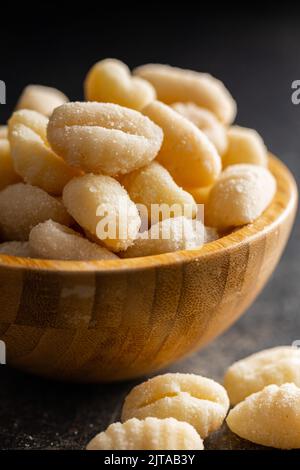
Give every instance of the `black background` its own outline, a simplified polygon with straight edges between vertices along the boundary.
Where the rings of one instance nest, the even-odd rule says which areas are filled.
[[[1,17],[0,38],[0,79],[5,81],[7,86],[7,105],[0,107],[0,122],[4,123],[9,116],[23,87],[31,82],[58,87],[72,100],[82,99],[82,82],[89,67],[96,61],[106,57],[117,57],[132,67],[149,62],[161,62],[211,73],[224,81],[238,102],[237,123],[255,128],[261,133],[270,150],[284,160],[299,182],[300,174],[300,107],[291,103],[291,83],[300,77],[300,15],[295,6],[270,4],[264,7],[247,2],[221,11],[217,3],[205,8],[202,3],[161,4],[129,3],[126,11],[116,3],[111,5],[111,12],[103,12],[103,4],[97,9],[90,3],[80,5],[80,9],[70,2],[66,11],[62,4],[40,7],[33,12],[20,13],[18,4],[14,5],[15,11]],[[93,434],[118,418],[122,399],[132,384],[78,386],[59,384],[29,377],[0,365],[0,448],[82,448]],[[298,221],[286,252],[270,283],[247,313],[235,326],[197,355],[171,368],[171,370],[201,373],[221,380],[224,369],[234,360],[260,349],[281,344],[289,344],[296,339],[300,339],[299,290],[300,273],[299,232],[300,227]],[[207,441],[207,448],[257,448],[232,436],[225,428]]]

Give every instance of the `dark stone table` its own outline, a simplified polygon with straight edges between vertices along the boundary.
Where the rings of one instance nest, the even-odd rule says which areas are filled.
[[[140,25],[140,45],[136,50],[136,36],[120,32],[121,41],[113,40],[109,43],[101,41],[106,32],[97,31],[97,49],[95,44],[96,32],[86,34],[86,44],[95,45],[83,50],[77,37],[71,45],[68,39],[68,31],[64,31],[60,49],[50,43],[50,30],[44,30],[41,42],[32,32],[25,35],[23,49],[19,50],[18,37],[11,41],[8,51],[2,54],[4,74],[11,99],[5,111],[7,117],[22,86],[26,83],[43,83],[57,86],[67,92],[74,99],[81,94],[80,83],[88,66],[101,57],[118,56],[132,65],[150,61],[169,62],[182,66],[207,70],[225,80],[239,103],[238,123],[255,128],[263,135],[267,146],[285,161],[299,181],[300,173],[300,107],[291,103],[291,82],[300,78],[300,66],[298,46],[300,42],[300,31],[296,19],[278,18],[254,22],[241,20],[228,24],[212,22],[201,28],[195,20],[190,28],[178,30],[178,23],[169,22],[164,27],[170,36],[163,35],[163,28],[157,25],[154,42],[149,40],[149,34],[154,32],[149,25]],[[6,366],[0,366],[0,446],[4,449],[82,449],[92,436],[119,418],[122,401],[126,394],[136,382],[108,385],[80,385],[56,383],[25,375]],[[279,266],[266,288],[245,315],[228,331],[203,350],[182,362],[176,364],[167,370],[198,373],[221,381],[225,369],[234,361],[256,351],[276,345],[290,344],[300,338],[300,289],[300,251],[299,246],[300,224],[298,219],[291,239]],[[232,435],[225,427],[207,439],[206,447],[210,449],[254,449],[259,448]],[[40,54],[42,45],[48,48],[47,58],[41,59]]]

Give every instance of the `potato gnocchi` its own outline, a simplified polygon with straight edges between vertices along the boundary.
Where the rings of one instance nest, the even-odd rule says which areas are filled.
[[[192,425],[203,439],[221,426],[227,413],[229,406],[229,400],[225,389],[218,383],[210,379],[192,374],[169,373],[164,375],[157,376],[133,388],[126,398],[122,411],[122,422],[132,418],[143,419],[150,416],[162,419],[171,417],[181,421],[187,422]]]
[[[25,109],[29,110],[33,110],[38,112],[48,117],[50,116],[55,108],[63,104],[68,101],[68,98],[60,91],[54,88],[40,85],[28,85],[23,91],[20,97],[16,107],[17,110]]]
[[[19,241],[28,241],[29,234],[32,228],[38,224],[52,218],[56,222],[66,225],[70,225],[72,221],[71,217],[67,212],[61,201],[51,196],[41,189],[24,183],[19,183],[8,186],[0,192],[0,235],[4,240]]]
[[[191,102],[199,106],[207,109],[214,113],[220,121],[229,124],[233,122],[236,114],[236,103],[222,82],[208,74],[178,68],[160,64],[148,64],[135,68],[134,74],[150,82],[155,88],[157,95],[157,99],[167,104],[172,104],[176,102]]]
[[[78,102],[63,105],[56,109],[50,118],[48,128],[48,139],[55,152],[62,157],[71,165],[79,168],[87,172],[102,173],[112,176],[129,173],[151,162],[156,156],[162,143],[163,135],[162,129],[145,116],[137,111],[110,103]]]
[[[32,255],[37,258],[41,258],[63,260],[93,260],[118,259],[118,257],[105,248],[91,242],[83,237],[75,231],[65,226],[51,220],[49,220],[35,226],[31,231],[29,237],[29,244]]]
[[[203,450],[203,442],[201,438],[194,428],[187,423],[178,421],[172,418],[166,419],[160,419],[149,417],[143,420],[133,418],[123,423],[114,423],[109,426],[106,431],[102,432],[94,437],[87,446],[87,450]]]
[[[228,139],[228,148],[222,159],[224,168],[236,164],[245,163],[263,166],[263,167],[267,167],[267,150],[261,137],[255,130],[236,126],[232,126],[228,131],[227,135]]]
[[[279,385],[269,385],[262,390],[249,396],[233,408],[230,412],[227,418],[227,423],[232,432],[243,438],[255,443],[266,446],[283,449],[287,449],[300,448],[300,389],[291,383]]]
[[[210,191],[205,215],[207,224],[220,229],[224,229],[244,225],[252,222],[261,215],[273,199],[276,189],[276,183],[275,179],[269,170],[260,166],[248,164],[241,164],[228,167],[222,174],[217,182]]]
[[[260,391],[266,386],[272,384],[280,385],[288,382],[292,382],[296,385],[300,387],[300,349],[290,346],[282,346],[261,351],[237,362],[230,366],[225,375],[224,380],[224,385],[227,391],[232,404],[238,403],[253,393]]]
[[[8,139],[0,139],[0,191],[6,187],[17,182],[21,180],[20,176],[16,173],[11,155],[10,147]]]
[[[108,102],[135,109],[140,110],[150,102],[156,98],[156,93],[152,85],[145,80],[138,77],[131,76],[131,73],[127,65],[116,59],[105,59],[95,64],[88,73],[84,84],[86,101]]]
[[[32,257],[32,253],[30,249],[29,243],[28,242],[8,241],[10,242],[5,242],[0,244],[0,254],[2,254],[19,257]]]
[[[214,146],[209,140],[207,136],[192,123],[168,106],[158,101],[154,101],[143,109],[143,113],[146,115],[163,129],[164,137],[161,148],[157,156],[157,160],[170,172],[177,184],[190,187],[206,186],[213,183],[217,178],[221,170],[221,160]]]
[[[15,112],[9,121],[9,137],[11,148],[11,152],[16,172],[23,178],[25,182],[38,187],[54,195],[60,195],[67,182],[79,172],[70,168],[63,159],[57,156],[49,146],[46,137],[46,132],[48,120],[45,116],[34,111],[23,110]]]

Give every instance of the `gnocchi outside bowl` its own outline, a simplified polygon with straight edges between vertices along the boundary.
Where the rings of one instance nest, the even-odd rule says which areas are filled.
[[[276,157],[270,156],[270,168],[277,181],[277,192],[270,206],[254,223],[243,227],[216,241],[209,243],[200,249],[132,259],[81,262],[37,260],[0,255],[0,338],[6,345],[8,364],[28,372],[55,379],[85,382],[105,382],[130,378],[149,373],[166,366],[210,342],[232,324],[251,304],[265,284],[278,262],[288,239],[294,219],[297,203],[297,190],[295,182],[288,169]]]

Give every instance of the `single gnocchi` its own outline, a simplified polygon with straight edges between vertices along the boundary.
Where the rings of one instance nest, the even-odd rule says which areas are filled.
[[[245,439],[258,444],[283,449],[287,449],[300,448],[300,389],[292,383],[287,383],[280,386],[276,385],[269,385],[262,390],[249,396],[233,408],[230,412],[226,420],[228,425],[232,432]]]
[[[110,425],[105,431],[98,434],[91,440],[87,446],[87,450],[203,450],[203,442],[201,438],[194,428],[190,425],[172,418],[166,419],[160,419],[149,417],[143,420],[133,418],[123,423],[118,422]]]
[[[231,95],[222,82],[208,74],[178,68],[167,65],[157,64],[148,64],[135,68],[134,74],[150,82],[155,88],[157,95],[157,99],[167,104],[172,104],[178,102],[188,103],[191,102],[199,106],[207,109],[214,113],[220,121],[226,124],[232,123],[236,114],[236,104]]]
[[[49,121],[48,130],[48,138],[53,150],[70,164],[87,172],[102,173],[112,176],[125,174],[137,169],[151,162],[156,156],[162,143],[163,133],[161,129],[149,119],[137,111],[120,106],[116,104],[88,102],[84,103],[77,102],[63,105],[54,111]]]
[[[16,107],[17,110],[25,109],[32,110],[36,111],[48,117],[50,116],[55,108],[63,104],[68,101],[68,98],[60,91],[55,88],[39,85],[28,85],[23,91],[20,97]]]
[[[280,385],[289,382],[293,383],[300,387],[300,350],[291,346],[282,346],[261,351],[248,357],[234,363],[227,371],[224,378],[224,385],[227,391],[232,404],[238,403],[253,393],[260,391],[266,386],[272,384]]]
[[[206,186],[195,188],[185,188],[185,190],[191,194],[196,202],[197,203],[206,205],[208,201],[209,197],[209,194],[212,188],[212,185],[208,186]]]
[[[168,218],[166,218],[162,215],[163,220],[152,225],[149,230],[141,233],[132,246],[127,249],[122,255],[125,258],[129,258],[154,255],[177,251],[180,250],[188,250],[199,249],[203,245],[205,237],[204,228],[200,220],[192,220],[183,216]]]
[[[143,109],[143,113],[163,129],[164,137],[162,145],[157,157],[158,162],[162,164],[171,174],[178,185],[185,187],[191,187],[206,186],[212,184],[217,178],[221,171],[221,159],[216,149],[205,134],[201,131],[192,123],[168,106],[158,101],[154,101]]]
[[[261,137],[255,130],[237,126],[233,126],[229,128],[227,135],[228,139],[228,147],[222,159],[224,168],[231,165],[243,163],[259,165],[267,168],[267,150]]]
[[[276,189],[276,180],[268,169],[260,166],[249,164],[231,165],[226,169],[211,190],[209,194],[208,202],[206,207],[205,218],[207,224],[220,229],[239,226],[250,223],[260,216],[269,205],[273,199]]]
[[[147,210],[150,219],[152,205],[157,204],[157,205],[166,204],[170,207],[174,207],[178,206],[178,210],[181,210],[183,215],[184,208],[194,218],[197,214],[197,206],[193,197],[177,185],[168,171],[161,165],[155,161],[148,165],[125,176],[121,181],[128,192],[130,197],[135,203],[144,205]]]
[[[10,241],[9,242],[5,242],[0,244],[0,254],[3,254],[11,256],[22,257],[32,257],[32,253],[28,242]]]
[[[75,178],[68,183],[64,189],[63,194],[63,201],[68,211],[81,227],[88,231],[94,238],[101,242],[108,248],[115,252],[125,250],[132,245],[138,234],[141,224],[141,220],[136,206],[120,183],[111,177],[102,175],[87,174],[80,177]]]
[[[15,183],[21,180],[20,176],[16,172],[14,168],[13,161],[11,156],[10,147],[9,143],[7,139],[0,139],[0,190],[11,184]]]
[[[118,104],[132,109],[140,110],[150,102],[156,98],[156,93],[152,85],[144,79],[137,77],[133,77],[127,65],[116,59],[105,59],[98,62],[92,67],[88,73],[84,83],[85,95],[87,101],[107,102]]]
[[[46,132],[48,120],[45,116],[34,111],[26,110],[22,110],[14,113],[9,121],[9,139],[11,147],[11,152],[16,172],[23,178],[26,183],[37,186],[50,193],[56,195],[60,195],[63,188],[70,179],[76,175],[78,171],[70,168],[63,159],[56,155],[49,146],[46,137]]]
[[[186,118],[192,122],[201,130],[206,134],[209,139],[215,146],[220,156],[221,156],[225,153],[228,144],[227,139],[227,133],[226,128],[216,117],[212,112],[204,108],[201,108],[193,103],[174,103],[172,106],[173,109]]]
[[[106,249],[84,238],[77,232],[65,226],[51,220],[39,224],[32,229],[30,233],[29,240],[30,248],[35,257],[40,258],[63,260],[91,260],[118,259],[118,257]]]
[[[4,240],[19,241],[27,241],[32,228],[39,223],[51,219],[65,225],[70,225],[72,220],[61,202],[41,189],[24,183],[19,183],[8,186],[0,192],[0,234]]]
[[[8,135],[8,130],[6,125],[0,125],[0,140],[3,139],[7,139]]]
[[[221,426],[227,413],[229,406],[229,400],[225,389],[218,383],[210,379],[192,374],[169,373],[164,375],[157,376],[133,388],[126,398],[122,411],[122,422],[134,417],[139,419],[143,419],[150,416],[162,419],[171,417],[181,421],[185,421],[192,425],[203,439]]]

